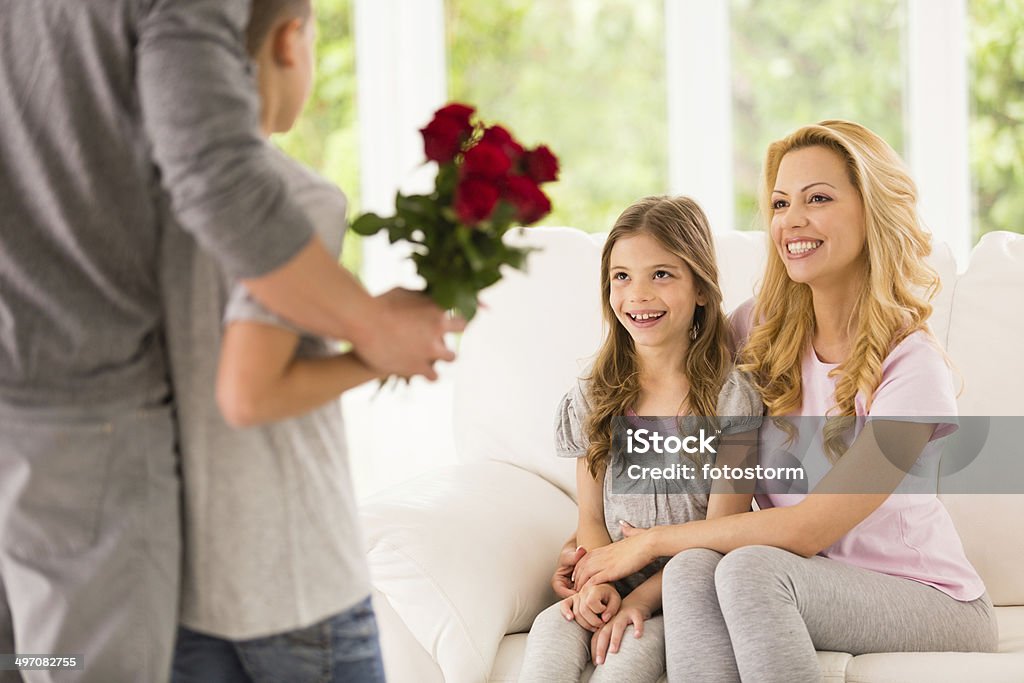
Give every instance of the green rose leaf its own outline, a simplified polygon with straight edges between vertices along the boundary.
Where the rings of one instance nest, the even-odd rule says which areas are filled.
[[[399,194],[396,199],[396,213],[400,215],[411,224],[417,227],[425,227],[430,226],[437,222],[438,216],[438,210],[435,200],[429,196],[421,195],[404,196]]]
[[[371,236],[385,228],[390,228],[394,221],[392,218],[383,218],[373,213],[367,213],[358,217],[351,225],[351,229],[358,234],[364,236]]]
[[[454,232],[459,245],[472,271],[475,272],[480,271],[485,265],[484,261],[477,249],[473,243],[473,237],[470,233],[469,229],[461,225],[456,227]]]
[[[477,311],[478,304],[476,295],[478,291],[474,288],[465,287],[457,289],[456,302],[453,308],[460,315],[468,322],[474,317]]]
[[[457,284],[452,280],[445,279],[431,281],[427,290],[432,299],[437,303],[440,308],[447,310],[455,308],[458,299]]]

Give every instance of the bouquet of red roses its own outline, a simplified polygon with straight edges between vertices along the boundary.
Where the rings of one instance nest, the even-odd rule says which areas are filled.
[[[473,118],[474,108],[452,102],[436,112],[432,121],[422,129],[426,158],[439,164],[433,193],[426,195],[396,195],[395,215],[385,218],[369,212],[353,221],[352,230],[365,237],[386,229],[391,243],[403,240],[414,245],[412,258],[421,277],[427,282],[426,292],[441,308],[454,310],[468,321],[477,313],[477,293],[501,279],[500,269],[504,264],[521,270],[530,249],[510,246],[503,242],[503,235],[514,225],[528,226],[550,213],[551,203],[539,185],[558,179],[558,160],[546,145],[527,150],[504,128],[497,125],[488,126]]]

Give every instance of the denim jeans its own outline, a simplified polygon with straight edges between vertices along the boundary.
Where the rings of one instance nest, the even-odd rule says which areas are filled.
[[[261,638],[241,641],[231,641],[202,634],[180,627],[175,652],[172,683],[383,683],[385,679],[376,622],[370,598],[368,597],[354,607],[309,627]]]

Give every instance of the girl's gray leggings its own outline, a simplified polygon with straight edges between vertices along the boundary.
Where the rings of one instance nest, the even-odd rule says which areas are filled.
[[[894,577],[817,556],[808,559],[774,547],[748,546],[724,555],[707,549],[686,550],[668,562],[662,579],[667,669],[670,681],[711,683],[736,681],[796,683],[822,680],[816,650],[852,653],[919,651],[996,651],[998,637],[994,611],[987,594],[971,602],[960,602],[934,588],[909,579]]]
[[[585,679],[592,683],[655,683],[663,676],[665,669],[664,629],[662,615],[644,621],[643,636],[637,640],[633,625],[627,627],[618,652],[608,654],[605,663],[596,667],[590,677],[583,679],[585,670],[590,660],[591,633],[576,623],[568,621],[561,615],[559,603],[555,603],[538,615],[529,634],[519,678],[520,683],[576,683]]]

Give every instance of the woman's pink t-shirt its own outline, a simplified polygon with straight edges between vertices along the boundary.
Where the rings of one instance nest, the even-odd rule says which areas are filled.
[[[871,419],[898,418],[925,418],[936,424],[935,431],[911,472],[916,482],[911,493],[901,493],[902,485],[885,503],[820,555],[880,573],[911,579],[932,586],[960,601],[972,601],[986,592],[983,582],[968,560],[949,513],[936,496],[937,474],[943,438],[956,430],[957,409],[951,372],[942,355],[926,333],[915,332],[898,344],[883,361],[882,378],[868,411],[863,394],[855,396],[855,410],[858,418],[855,435]],[[833,408],[836,379],[827,376],[837,365],[820,361],[810,344],[802,360],[802,409],[787,416],[825,416]],[[766,418],[759,433],[761,465],[775,468],[790,461],[779,458],[789,437]],[[740,306],[730,317],[736,340],[745,340],[750,332],[753,304],[753,299]],[[755,496],[760,508],[793,506],[803,500],[807,493],[766,493]],[[806,490],[812,490],[831,465],[820,455],[818,464],[805,459],[803,464],[808,478]],[[817,453],[823,453],[821,431],[815,435]],[[920,483],[930,478],[936,483],[923,489]]]

